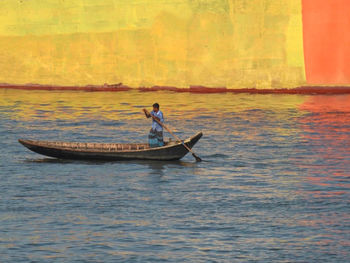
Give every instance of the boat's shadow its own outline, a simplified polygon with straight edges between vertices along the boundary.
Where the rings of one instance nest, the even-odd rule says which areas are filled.
[[[34,159],[25,159],[25,162],[35,163],[58,164],[74,164],[95,165],[118,164],[133,164],[144,165],[154,167],[159,167],[159,168],[170,165],[187,167],[191,167],[196,166],[196,162],[188,162],[179,160],[169,161],[147,160],[127,160],[113,161],[91,160],[70,160],[66,159],[46,158],[38,158]]]

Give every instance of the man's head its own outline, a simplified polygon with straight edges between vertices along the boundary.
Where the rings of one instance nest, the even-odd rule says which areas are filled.
[[[158,112],[159,110],[159,104],[158,103],[154,103],[153,106],[153,110],[154,112]]]

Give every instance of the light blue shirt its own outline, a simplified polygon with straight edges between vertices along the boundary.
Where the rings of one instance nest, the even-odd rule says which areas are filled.
[[[161,123],[165,122],[164,121],[163,114],[159,109],[157,113],[155,111],[151,111],[150,114],[154,116],[159,118]],[[163,127],[160,125],[154,120],[152,122],[152,129],[158,131],[163,131]]]

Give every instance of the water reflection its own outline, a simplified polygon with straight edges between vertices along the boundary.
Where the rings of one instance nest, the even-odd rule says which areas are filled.
[[[321,187],[325,192],[319,190],[315,191],[315,195],[331,196],[344,194],[350,188],[347,179],[349,179],[350,155],[350,96],[321,96],[311,97],[300,106],[300,109],[310,113],[299,119],[300,126],[303,131],[303,136],[308,142],[308,148],[312,150],[308,162],[303,165],[311,168],[311,172],[308,175],[308,180],[313,184]],[[342,187],[344,189],[339,191]]]
[[[166,92],[147,93],[133,92],[106,93],[27,91],[0,90],[0,145],[2,150],[0,154],[0,243],[8,250],[0,251],[3,260],[9,262],[14,258],[24,262],[33,261],[43,262],[48,258],[59,257],[61,261],[101,261],[105,262],[126,261],[208,261],[219,262],[246,261],[279,262],[283,260],[313,262],[346,262],[348,257],[349,215],[349,96],[246,95],[222,94],[185,94]],[[150,124],[140,111],[141,107],[152,105],[154,101],[159,102],[165,114],[167,125],[176,128],[178,136],[185,138],[200,130],[205,134],[195,148],[196,153],[206,161],[196,164],[190,154],[178,162],[97,162],[65,161],[41,157],[23,148],[16,140],[20,137],[72,141],[125,142],[146,140]]]
[[[222,115],[228,112],[240,112],[245,110],[264,109],[274,108],[277,111],[289,108],[294,108],[304,101],[303,96],[280,96],[277,101],[273,95],[260,96],[256,95],[234,94],[212,94],[209,96],[205,94],[194,94],[167,92],[160,92],[144,93],[136,91],[119,92],[115,93],[111,92],[99,92],[95,93],[83,92],[28,91],[22,90],[22,91],[6,89],[0,89],[0,106],[9,109],[13,109],[13,111],[4,111],[3,114],[8,114],[16,118],[25,121],[32,120],[37,118],[46,119],[58,119],[63,120],[82,119],[86,118],[91,119],[107,120],[144,119],[143,115],[138,113],[145,107],[150,107],[156,101],[160,104],[163,110],[168,116],[181,117],[186,112],[186,118],[190,119],[199,115],[203,117],[217,117],[216,113]]]

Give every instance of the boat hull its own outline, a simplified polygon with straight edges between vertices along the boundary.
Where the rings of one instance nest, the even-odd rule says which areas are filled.
[[[30,150],[39,154],[60,159],[81,160],[95,160],[108,161],[131,160],[161,160],[165,161],[174,160],[178,160],[185,156],[188,152],[188,151],[180,142],[171,144],[161,147],[138,150],[125,150],[121,151],[115,150],[107,150],[101,151],[94,149],[71,149],[62,147],[52,146],[48,142],[46,146],[42,141],[33,141],[20,139],[19,142]],[[202,136],[201,132],[183,142],[190,148],[194,146]]]

